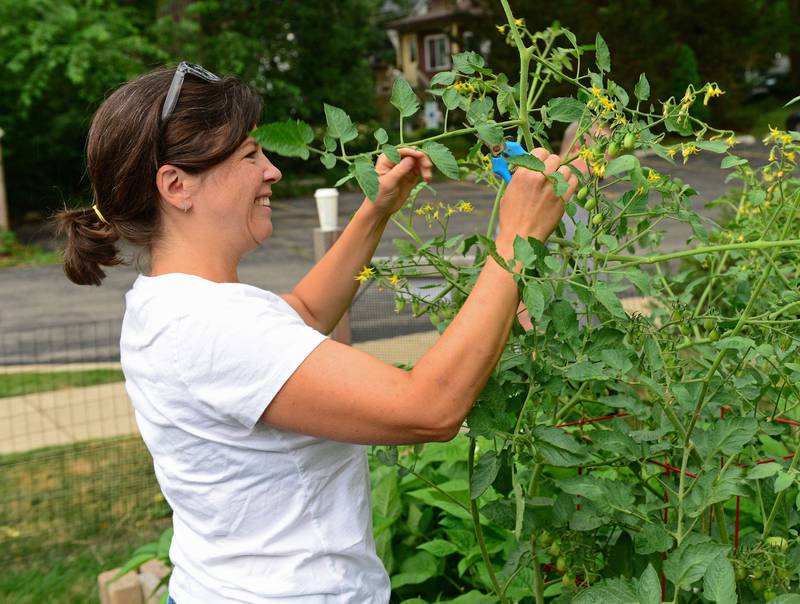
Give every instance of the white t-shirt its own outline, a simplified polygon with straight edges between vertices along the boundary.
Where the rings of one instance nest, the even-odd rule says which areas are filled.
[[[312,604],[389,602],[389,578],[375,550],[372,530],[368,467],[365,447],[330,441],[278,429],[258,422],[265,408],[304,359],[326,338],[306,324],[281,297],[252,286],[235,283],[216,283],[194,276],[176,273],[155,277],[140,276],[126,296],[126,308],[121,337],[121,361],[139,429],[153,458],[156,477],[173,512],[174,533],[170,556],[175,567],[168,589],[177,604],[275,603]]]

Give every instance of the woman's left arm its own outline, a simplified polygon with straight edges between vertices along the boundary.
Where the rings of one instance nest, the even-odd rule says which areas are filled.
[[[376,162],[376,170],[379,176],[379,191],[376,201],[365,200],[333,246],[306,275],[291,292],[282,296],[300,315],[308,325],[323,333],[330,333],[349,307],[359,285],[355,278],[365,265],[369,264],[391,215],[404,204],[411,190],[421,177],[427,181],[432,179],[432,162],[423,152],[414,149],[400,148],[401,161],[395,164],[382,154]]]

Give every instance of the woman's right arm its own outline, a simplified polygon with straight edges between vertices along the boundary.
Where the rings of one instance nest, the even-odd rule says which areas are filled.
[[[489,257],[470,294],[457,315],[436,343],[409,372],[394,367],[355,349],[332,341],[325,341],[311,353],[284,385],[263,414],[262,421],[280,428],[339,441],[367,444],[399,444],[446,440],[455,436],[502,353],[519,300],[517,286],[512,275]],[[499,254],[506,259],[513,257],[513,241],[517,235],[545,240],[560,221],[564,208],[563,200],[556,197],[552,187],[542,174],[518,168],[501,202],[499,235],[496,242]],[[548,174],[558,169],[559,157],[537,148],[533,153],[544,161]],[[566,166],[560,169],[569,183],[566,199],[573,194],[577,181]]]

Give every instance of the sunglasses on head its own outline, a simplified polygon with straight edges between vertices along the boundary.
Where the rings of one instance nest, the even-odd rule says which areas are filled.
[[[165,99],[161,117],[162,123],[171,115],[177,103],[185,76],[188,73],[208,82],[213,82],[220,81],[221,78],[200,66],[183,60],[177,67]]]

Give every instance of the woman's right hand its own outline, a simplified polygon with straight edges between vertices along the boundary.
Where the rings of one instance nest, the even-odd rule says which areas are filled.
[[[568,166],[559,167],[561,159],[558,155],[549,153],[545,148],[535,148],[531,154],[543,161],[545,168],[544,173],[535,172],[518,166],[501,202],[497,243],[500,253],[507,257],[513,254],[513,241],[517,235],[523,238],[533,237],[544,242],[556,228],[564,213],[565,201],[573,195],[578,183],[577,177],[573,175]],[[558,197],[545,175],[554,173],[557,169],[567,181],[568,188],[563,197]]]

